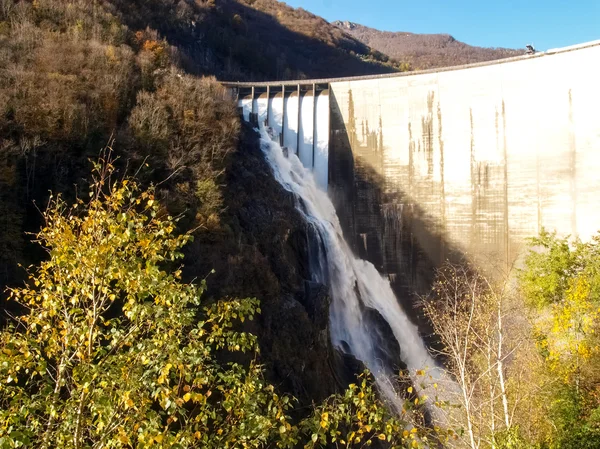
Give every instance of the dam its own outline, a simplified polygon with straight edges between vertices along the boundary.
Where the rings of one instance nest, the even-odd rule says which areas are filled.
[[[232,89],[245,118],[267,124],[278,137],[281,145],[298,155],[305,167],[311,168],[319,186],[328,192],[336,208],[347,241],[357,255],[372,262],[400,294],[424,290],[430,277],[431,268],[447,258],[464,256],[475,261],[510,269],[526,246],[526,239],[544,229],[589,240],[600,228],[600,87],[597,80],[600,67],[600,40],[586,44],[491,62],[426,71],[353,78],[255,83],[223,83]]]

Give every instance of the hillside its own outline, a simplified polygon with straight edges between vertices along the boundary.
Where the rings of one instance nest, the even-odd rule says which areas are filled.
[[[323,294],[314,286],[307,288],[307,230],[295,212],[294,203],[269,175],[254,132],[241,124],[234,104],[216,79],[273,79],[279,77],[337,76],[360,73],[382,73],[393,68],[355,56],[367,48],[315,16],[272,2],[255,2],[255,8],[235,1],[105,0],[36,0],[35,2],[0,2],[0,328],[18,308],[7,300],[7,288],[23,285],[27,278],[25,268],[48,258],[46,250],[30,241],[43,224],[42,213],[52,192],[70,203],[85,190],[91,166],[106,145],[112,147],[120,177],[133,174],[143,186],[156,185],[156,198],[170,215],[178,218],[178,232],[194,231],[195,242],[185,247],[185,280],[204,279],[214,268],[206,298],[259,297],[264,311],[254,325],[262,347],[261,358],[270,376],[306,404],[328,395],[338,387],[331,372],[331,348],[322,333],[328,308],[311,315],[305,310]]]
[[[153,157],[151,180],[162,180],[177,171],[166,191],[186,174],[198,179],[214,170],[221,173],[223,167],[213,167],[199,156],[204,150],[197,137],[206,143],[213,135],[226,154],[234,147],[238,128],[233,106],[222,102],[223,94],[215,82],[193,76],[212,76],[224,80],[248,80],[329,77],[390,72],[394,70],[386,58],[317,16],[272,0],[97,0],[37,0],[33,2],[3,2],[0,11],[0,188],[0,228],[0,287],[20,280],[23,273],[16,265],[34,263],[41,255],[29,247],[23,231],[34,232],[41,222],[36,205],[47,203],[48,191],[68,192],[84,178],[88,168],[87,160],[112,138],[124,159]],[[160,122],[148,122],[149,113],[160,108]],[[187,199],[177,208],[193,210],[196,206]],[[191,129],[191,117],[207,126]],[[223,135],[211,132],[218,118]],[[200,110],[205,101],[212,103],[204,110]],[[198,167],[189,167],[194,157]]]
[[[295,9],[275,0],[204,0],[192,1],[156,0],[138,1],[113,0],[107,3],[123,23],[133,30],[142,30],[149,26],[177,47],[183,65],[188,71],[197,74],[211,74],[222,80],[256,80],[295,79],[344,76],[393,72],[396,68],[388,62],[388,58],[320,18],[300,8]]]
[[[173,272],[185,282],[194,282],[202,289],[206,278],[205,307],[226,298],[256,297],[263,312],[244,327],[256,334],[262,352],[253,356],[281,392],[293,394],[301,407],[295,416],[311,414],[310,405],[345,387],[358,364],[332,349],[327,334],[329,304],[324,286],[309,281],[307,244],[310,230],[296,211],[294,199],[272,178],[253,129],[241,123],[235,104],[217,79],[276,79],[379,73],[394,70],[382,56],[315,16],[275,2],[261,1],[249,4],[234,1],[166,0],[42,0],[14,2],[0,1],[0,333],[2,349],[12,337],[14,316],[22,316],[31,304],[9,300],[9,289],[27,285],[37,289],[39,282],[30,281],[25,268],[53,262],[57,252],[32,241],[41,228],[54,229],[43,218],[51,196],[61,198],[57,213],[80,217],[86,201],[92,163],[110,147],[114,163],[114,178],[104,185],[109,192],[114,181],[133,175],[142,187],[153,186],[154,213],[160,218],[177,217],[162,235],[192,233],[195,240],[184,247],[184,269]],[[37,428],[30,421],[35,405],[19,406],[5,388],[20,368],[11,351],[0,351],[0,377],[4,378],[0,394],[0,440],[12,447],[82,447],[54,442],[54,438],[86,432],[90,442],[94,426],[76,424],[79,430],[59,428],[48,444],[39,444]],[[180,418],[167,418],[155,397],[142,399],[163,429]],[[117,326],[124,314],[121,289],[111,298],[110,322]],[[225,447],[214,434],[218,426],[212,423],[198,435],[210,439],[211,444],[178,447]],[[22,432],[14,431],[15,406],[23,411]],[[80,263],[72,241],[62,248]],[[138,297],[147,305],[158,300],[144,291]],[[161,254],[160,270],[176,269]],[[68,420],[63,413],[55,421],[68,426],[81,420]],[[94,308],[87,304],[72,311],[74,316]],[[283,415],[279,414],[274,436],[279,436]],[[193,399],[182,391],[186,399],[178,399],[177,407]],[[28,386],[21,398],[41,388]],[[66,397],[74,390],[56,387]],[[148,252],[139,252],[142,267]],[[249,361],[248,356],[237,355],[234,360]],[[161,350],[160,357],[172,355],[168,350]],[[43,329],[59,329],[54,322]],[[89,288],[87,279],[77,289]],[[49,420],[43,409],[39,418]],[[99,352],[107,340],[100,339]],[[56,426],[46,425],[47,434]],[[233,348],[245,345],[237,340]],[[81,416],[93,416],[88,409]],[[116,261],[122,257],[101,258]]]
[[[466,64],[505,58],[524,54],[525,50],[520,50],[500,48],[488,48],[472,46],[459,41],[447,34],[417,34],[405,32],[396,32],[382,31],[347,21],[337,21],[332,24],[365,44],[387,55],[392,59],[409,65],[410,69],[417,70]]]

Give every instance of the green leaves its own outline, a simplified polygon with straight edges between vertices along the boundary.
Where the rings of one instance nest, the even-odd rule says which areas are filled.
[[[425,447],[429,440],[428,432],[424,429],[419,430],[411,426],[413,431],[403,431],[407,426],[408,416],[399,417],[390,412],[386,404],[380,401],[372,384],[372,379],[367,371],[358,378],[359,383],[350,385],[343,396],[335,395],[329,398],[321,405],[315,408],[311,416],[301,422],[299,426],[301,434],[310,436],[310,440],[303,447],[307,449],[312,448],[339,447],[358,448],[370,446],[379,440],[386,441],[390,444],[386,447],[394,448]]]
[[[525,267],[520,274],[520,286],[526,301],[537,309],[533,322],[533,335],[538,353],[542,360],[537,377],[549,379],[541,386],[539,395],[543,397],[544,419],[550,418],[552,426],[549,438],[552,443],[551,447],[583,447],[590,442],[593,447],[598,436],[597,427],[590,424],[594,411],[598,405],[597,387],[600,381],[600,373],[597,368],[600,362],[600,341],[598,337],[600,329],[600,233],[586,243],[577,239],[559,238],[556,234],[543,231],[538,238],[531,239],[531,244],[537,247],[529,253],[525,261]]]
[[[156,200],[152,189],[143,191],[132,179],[110,183],[115,168],[107,161],[96,164],[88,202],[79,201],[70,208],[59,197],[53,200],[44,214],[46,224],[36,238],[48,251],[49,257],[31,276],[30,286],[13,290],[11,297],[29,310],[0,334],[0,433],[2,446],[68,447],[147,447],[155,445],[188,447],[194,446],[227,448],[244,440],[244,447],[258,447],[290,427],[285,412],[289,406],[263,381],[261,369],[252,361],[248,366],[219,364],[213,355],[217,351],[253,351],[257,349],[255,337],[236,330],[236,323],[259,312],[257,300],[251,299],[228,299],[203,308],[199,297],[206,286],[180,283],[181,271],[172,263],[181,258],[180,249],[191,237],[174,235],[176,219],[165,215]]]
[[[322,447],[331,443],[345,447],[361,447],[381,438],[394,448],[419,446],[427,436],[401,433],[406,424],[392,415],[379,400],[366,374],[342,396],[333,396],[294,426],[288,415],[296,401],[278,393],[264,379],[262,367],[251,357],[247,363],[222,362],[224,353],[258,353],[257,337],[241,331],[239,324],[261,312],[258,300],[228,298],[207,305],[200,299],[206,282],[195,285],[181,283],[181,269],[175,264],[189,235],[175,235],[176,219],[165,214],[151,189],[143,191],[134,180],[110,181],[115,171],[109,160],[96,164],[88,202],[80,200],[71,207],[55,197],[44,214],[46,224],[36,238],[47,250],[50,257],[31,273],[29,285],[12,291],[10,296],[28,311],[0,332],[0,447],[93,448],[199,447],[209,449],[268,448]]]
[[[520,272],[520,285],[525,298],[530,304],[540,308],[546,305],[559,302],[568,287],[568,277],[576,270],[577,260],[576,248],[572,248],[567,238],[559,238],[553,233],[542,230],[539,237],[530,239],[530,243],[537,251],[531,250],[525,261],[525,269]]]

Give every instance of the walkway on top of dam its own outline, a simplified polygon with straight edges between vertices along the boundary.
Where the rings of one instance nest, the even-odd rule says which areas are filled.
[[[544,57],[560,53],[565,53],[591,47],[600,46],[600,39],[597,40],[571,46],[540,51],[533,54],[526,54],[513,57],[461,65],[413,71],[382,74],[354,76],[350,77],[294,80],[270,81],[248,81],[244,82],[236,81],[220,81],[222,85],[232,88],[268,87],[321,85],[336,82],[380,79],[411,76],[460,70],[501,64]]]

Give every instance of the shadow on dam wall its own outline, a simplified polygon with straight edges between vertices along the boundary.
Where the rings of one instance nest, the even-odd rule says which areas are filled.
[[[473,261],[472,255],[466,253],[446,237],[444,217],[436,217],[426,212],[408,191],[417,187],[444,202],[443,186],[433,181],[424,181],[414,174],[411,161],[402,177],[410,185],[402,186],[398,179],[388,179],[383,173],[384,139],[381,119],[377,130],[370,130],[368,124],[357,124],[351,100],[349,107],[348,121],[344,121],[335,91],[330,90],[330,103],[329,183],[328,192],[336,208],[346,239],[354,252],[360,257],[373,263],[382,275],[387,276],[398,299],[412,319],[419,325],[422,334],[427,335],[431,333],[431,326],[416,306],[420,296],[426,295],[430,292],[435,276],[435,270],[447,260],[454,263],[462,263],[467,260]],[[486,195],[478,191],[475,184],[485,186],[494,168],[482,168],[474,164],[471,174],[473,186],[469,204],[464,205],[472,217],[466,225],[471,228],[476,239],[478,226],[477,220],[479,208],[486,207]],[[482,252],[477,257],[484,257],[489,266],[506,267],[506,255]],[[501,239],[508,239],[503,227],[504,217],[501,212],[498,218],[501,223],[495,231]],[[423,132],[427,141],[427,130],[433,126],[430,119],[423,117]],[[416,152],[418,145],[412,139],[409,144],[411,153]],[[494,186],[494,194],[498,194],[497,190],[505,190],[503,185]],[[498,176],[503,176],[504,167],[497,167]],[[427,158],[427,148],[420,148],[421,153]]]
[[[378,148],[367,149],[372,154],[369,159],[352,150],[357,147],[356,129],[353,117],[345,124],[334,92],[330,97],[329,184],[328,191],[336,209],[347,241],[356,255],[373,263],[382,275],[387,276],[396,295],[407,312],[420,324],[425,324],[414,307],[417,297],[428,292],[434,279],[435,269],[444,260],[440,255],[447,252],[449,258],[457,261],[464,257],[461,253],[450,248],[441,235],[432,232],[431,220],[418,205],[411,202],[404,191],[394,192],[392,199],[385,189],[385,179],[373,166],[379,162]]]

